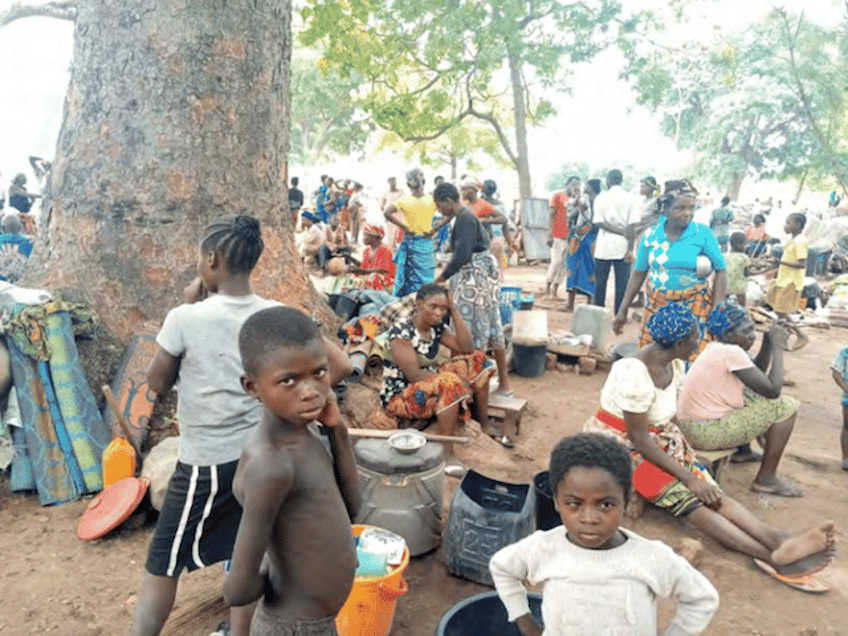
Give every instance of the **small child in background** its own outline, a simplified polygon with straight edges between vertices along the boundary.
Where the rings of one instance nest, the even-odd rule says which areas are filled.
[[[842,457],[842,469],[848,471],[848,346],[840,351],[836,358],[831,366],[833,378],[836,383],[843,391],[841,402],[843,414],[843,426],[840,438]]]
[[[766,247],[770,238],[766,232],[764,224],[766,218],[761,214],[754,215],[752,224],[747,228],[746,233],[747,244],[746,251],[750,256],[755,257],[759,256],[766,251]]]
[[[665,632],[666,636],[696,635],[704,631],[718,606],[718,593],[709,581],[688,562],[660,541],[649,540],[620,526],[632,485],[631,459],[626,449],[613,438],[597,433],[583,433],[562,439],[550,455],[549,477],[555,506],[565,527],[538,532],[497,552],[489,563],[497,591],[508,612],[509,620],[515,622],[525,636],[540,636],[544,634],[626,634],[630,636],[657,636],[657,597],[673,598],[677,603],[677,613]],[[544,587],[542,606],[544,627],[536,624],[530,614],[524,582]]]
[[[788,215],[785,222],[784,231],[791,237],[783,247],[783,252],[779,262],[778,273],[767,294],[766,301],[782,320],[788,319],[788,315],[798,311],[800,298],[803,291],[807,257],[808,253],[807,240],[801,233],[806,225],[806,216],[802,213],[795,212]]]
[[[255,313],[243,323],[238,342],[244,367],[242,386],[263,408],[262,420],[242,450],[232,489],[243,509],[230,567],[224,581],[224,598],[232,606],[246,606],[262,598],[252,617],[250,636],[292,635],[336,636],[335,620],[352,588],[358,561],[350,522],[360,508],[360,483],[348,430],[341,417],[330,381],[330,364],[319,326],[308,316],[291,307],[274,307]],[[322,444],[316,422],[323,423],[329,439],[330,453]]]
[[[735,295],[738,305],[744,308],[746,304],[746,293],[750,272],[751,258],[745,253],[746,243],[746,236],[740,232],[733,232],[729,239],[730,253],[725,256],[726,269],[728,277],[728,295]]]

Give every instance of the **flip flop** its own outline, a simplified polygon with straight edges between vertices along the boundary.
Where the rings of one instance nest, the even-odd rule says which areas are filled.
[[[514,391],[510,390],[511,391],[497,391],[496,390],[495,395],[508,398],[514,397]]]
[[[760,462],[764,456],[760,453],[752,450],[748,453],[742,453],[734,452],[730,457],[730,463],[747,463]]]
[[[778,581],[798,590],[812,594],[820,594],[829,591],[830,588],[824,585],[817,580],[813,574],[809,574],[795,577],[781,575],[769,564],[759,559],[754,558],[753,561],[758,567]]]
[[[482,432],[488,436],[492,439],[498,442],[506,448],[515,448],[515,443],[508,438],[505,434],[496,431],[494,432],[490,432],[485,430],[481,428]]]
[[[782,483],[781,485],[769,487],[752,483],[750,489],[755,493],[794,498],[804,496],[804,491],[798,487],[788,483]]]

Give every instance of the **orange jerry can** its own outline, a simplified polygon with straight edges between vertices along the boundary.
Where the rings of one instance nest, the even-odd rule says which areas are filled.
[[[136,468],[136,456],[135,451],[132,446],[124,436],[116,436],[110,443],[105,450],[103,454],[103,485],[104,489],[125,478],[134,476]]]

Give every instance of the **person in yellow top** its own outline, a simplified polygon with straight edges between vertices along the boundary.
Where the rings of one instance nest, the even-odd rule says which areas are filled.
[[[415,293],[423,285],[434,281],[435,273],[435,251],[433,237],[438,228],[433,228],[433,220],[436,210],[432,195],[424,193],[425,178],[420,168],[414,168],[405,175],[411,193],[401,197],[395,203],[387,205],[383,212],[386,220],[402,229],[404,233],[403,240],[395,253],[394,260],[397,266],[394,291],[395,296],[400,297]],[[402,221],[396,217],[396,212],[402,212]]]
[[[766,301],[782,319],[786,319],[788,315],[798,310],[798,304],[803,290],[808,250],[807,238],[801,235],[806,223],[806,216],[802,213],[791,213],[786,219],[784,230],[790,237],[789,241],[784,245],[783,252],[779,262],[778,274],[767,294]]]

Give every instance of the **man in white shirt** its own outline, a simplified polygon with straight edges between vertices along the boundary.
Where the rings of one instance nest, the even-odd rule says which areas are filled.
[[[614,309],[617,314],[620,307],[628,281],[633,260],[633,238],[627,227],[639,220],[639,212],[636,198],[622,187],[623,176],[620,170],[614,169],[609,172],[606,179],[608,189],[597,196],[594,203],[594,222],[599,228],[595,246],[595,291],[593,305],[605,307],[606,291],[610,269],[614,270],[615,286],[615,298]]]

